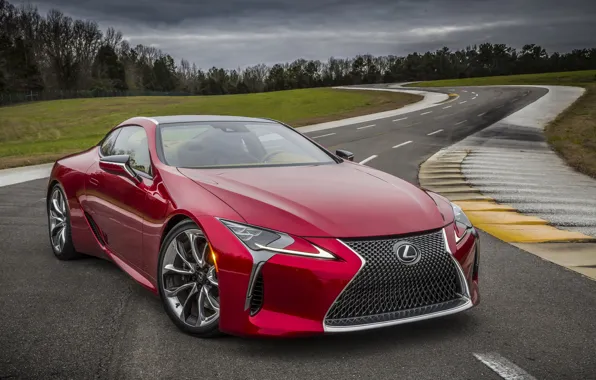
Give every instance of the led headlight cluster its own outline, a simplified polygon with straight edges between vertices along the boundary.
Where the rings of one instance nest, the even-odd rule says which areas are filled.
[[[225,226],[229,228],[232,233],[250,249],[254,251],[265,250],[285,254],[318,258],[323,259],[336,259],[332,254],[310,243],[303,239],[299,239],[299,245],[297,240],[286,234],[229,221],[225,220],[220,220]],[[293,245],[298,245],[301,247],[307,247],[317,252],[308,252],[300,250],[285,249]]]

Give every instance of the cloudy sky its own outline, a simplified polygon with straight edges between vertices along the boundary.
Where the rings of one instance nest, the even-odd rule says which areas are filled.
[[[518,48],[527,43],[537,43],[551,51],[569,51],[574,48],[596,47],[596,0],[284,0],[29,0],[43,13],[52,8],[56,8],[73,17],[96,20],[103,29],[112,26],[120,30],[133,46],[138,43],[156,46],[178,59],[185,58],[203,68],[214,66],[232,68],[262,63],[286,62],[300,57],[326,60],[329,56],[344,57],[367,53],[377,55],[403,55],[416,51],[421,52],[446,46],[455,49],[484,42],[505,43]],[[23,0],[8,0],[12,3],[23,3]]]

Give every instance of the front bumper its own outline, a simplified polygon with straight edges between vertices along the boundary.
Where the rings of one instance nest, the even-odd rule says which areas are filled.
[[[474,230],[456,245],[452,225],[438,232],[443,240],[445,253],[452,263],[460,282],[459,297],[446,303],[405,307],[388,314],[378,312],[381,308],[355,311],[351,309],[343,312],[366,314],[363,318],[344,319],[340,324],[330,318],[329,313],[361,272],[366,260],[345,242],[330,238],[309,238],[310,242],[336,255],[339,260],[325,260],[281,254],[273,254],[259,265],[256,258],[220,222],[205,227],[217,256],[220,293],[220,330],[234,335],[249,336],[270,336],[285,337],[371,329],[443,316],[463,311],[478,304],[478,235]],[[430,271],[428,278],[433,279],[432,267],[428,267]],[[419,264],[428,266],[430,262],[421,261]],[[421,289],[419,298],[427,294]],[[374,285],[367,285],[367,289],[375,289]],[[382,288],[377,288],[377,292],[383,292]]]

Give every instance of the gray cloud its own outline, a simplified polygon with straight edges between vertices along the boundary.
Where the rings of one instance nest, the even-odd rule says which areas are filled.
[[[447,46],[454,49],[488,41],[520,47],[526,43],[537,43],[552,51],[567,51],[574,48],[596,47],[596,1],[589,0],[386,0],[204,0],[199,2],[191,0],[139,0],[127,3],[120,0],[38,0],[33,2],[43,13],[53,7],[75,17],[97,20],[103,28],[113,26],[122,31],[131,44],[153,44],[178,59],[185,58],[202,67],[219,66],[230,68],[261,63],[285,62],[301,57],[309,59],[326,59],[330,56],[344,57],[367,53],[401,55],[416,51],[422,52]]]

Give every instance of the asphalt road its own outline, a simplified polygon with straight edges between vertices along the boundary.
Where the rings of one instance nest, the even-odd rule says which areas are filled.
[[[159,301],[111,263],[92,258],[62,263],[53,257],[48,241],[44,204],[46,179],[0,188],[0,378],[147,379],[221,378],[226,379],[398,379],[500,379],[498,375],[478,358],[494,365],[499,360],[508,360],[536,379],[596,379],[596,322],[596,283],[581,276],[503,243],[482,232],[481,282],[481,305],[465,313],[439,319],[368,332],[289,340],[253,340],[230,337],[214,340],[201,340],[180,333],[164,313]],[[315,132],[310,135],[329,148],[351,150],[359,162],[374,156],[367,164],[416,183],[418,165],[435,152],[511,113],[545,93],[539,89],[475,89],[457,88],[460,99],[422,111],[390,119]]]

